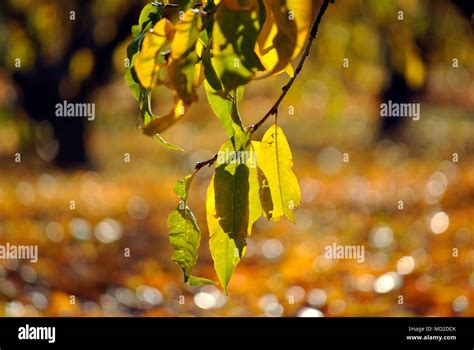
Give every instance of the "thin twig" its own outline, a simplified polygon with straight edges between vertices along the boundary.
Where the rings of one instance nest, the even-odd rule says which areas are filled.
[[[204,167],[205,166],[211,166],[217,159],[217,155],[216,153],[213,157],[205,161],[197,162],[195,165],[194,169],[197,171]]]
[[[300,73],[307,58],[309,56],[312,45],[317,35],[318,29],[323,16],[327,9],[330,3],[334,3],[334,0],[324,0],[324,1],[312,25],[309,35],[309,37],[302,56],[297,66],[293,76],[289,80],[282,88],[282,93],[266,114],[256,123],[248,127],[248,130],[252,133],[256,131],[269,117],[276,114],[281,103],[291,87]],[[211,166],[217,159],[217,153],[213,157],[205,161],[197,162],[194,168],[196,172],[205,166]]]

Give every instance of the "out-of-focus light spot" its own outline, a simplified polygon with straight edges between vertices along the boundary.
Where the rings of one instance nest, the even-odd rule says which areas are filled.
[[[369,274],[363,274],[357,278],[357,288],[358,290],[366,292],[371,291],[374,289],[375,278],[373,275]]]
[[[397,263],[397,270],[399,274],[404,275],[410,274],[413,270],[415,266],[415,261],[412,256],[405,256],[401,258],[400,258]]]
[[[427,194],[432,197],[437,198],[441,197],[444,193],[446,190],[448,183],[446,176],[442,173],[438,171],[431,175],[427,183],[426,188]]]
[[[342,155],[340,151],[335,147],[329,146],[331,147],[326,147],[321,150],[317,157],[317,163],[320,170],[324,173],[328,175],[333,175],[339,172],[342,166]]]
[[[12,281],[6,280],[2,280],[4,281],[0,281],[0,293],[4,294],[7,297],[12,298],[16,295],[17,291],[16,287],[15,286]]]
[[[297,314],[297,317],[324,317],[324,314],[319,310],[313,308],[307,307],[303,307],[305,308],[300,309]]]
[[[393,233],[390,227],[386,226],[378,226],[380,227],[376,227],[370,232],[369,239],[369,240],[373,246],[379,248],[383,248],[388,246],[392,243],[393,239]]]
[[[216,287],[212,285],[204,285],[206,286],[202,286],[200,292],[208,293],[212,295],[213,296],[215,301],[213,307],[214,309],[219,308],[225,305],[227,301],[227,299],[224,295],[221,290]],[[237,276],[239,275],[233,275],[235,276],[233,277]]]
[[[20,274],[23,280],[28,283],[33,283],[35,282],[37,278],[37,274],[34,268],[28,265],[23,265],[25,266],[22,266]]]
[[[460,313],[466,310],[469,304],[469,301],[467,297],[465,296],[459,296],[455,298],[452,304],[453,311],[456,312]]]
[[[49,137],[47,137],[36,144],[36,150],[40,158],[48,162],[53,160],[56,156],[58,153],[60,147],[59,143],[56,139]]]
[[[261,246],[261,254],[266,258],[270,260],[276,260],[280,258],[284,252],[284,247],[282,243],[278,240],[276,239],[267,239],[269,240],[265,240]]]
[[[44,294],[37,291],[36,291],[32,293],[31,298],[33,305],[39,309],[46,309],[48,305],[48,301],[45,295]]]
[[[444,232],[448,229],[449,225],[449,219],[448,215],[444,212],[443,211],[439,211],[432,215],[430,222],[430,227],[433,233],[436,234],[440,234]]]
[[[18,201],[23,204],[28,206],[32,204],[35,201],[36,197],[36,192],[34,186],[30,183],[26,181],[20,181],[17,186],[16,189],[16,193]]]
[[[135,303],[135,294],[131,291],[129,289],[125,288],[121,287],[123,288],[117,288],[115,292],[115,297],[118,302],[124,305],[129,306],[133,306]]]
[[[277,302],[273,302],[268,304],[267,304],[264,309],[264,312],[265,316],[270,317],[280,317],[283,315],[284,309],[282,305]]]
[[[100,295],[99,302],[101,306],[101,307],[105,312],[110,313],[117,311],[118,305],[116,300],[113,296],[106,294]]]
[[[147,201],[143,198],[138,196],[133,196],[127,200],[127,210],[129,215],[133,218],[137,220],[145,220],[149,213],[149,205]]]
[[[316,307],[321,307],[326,304],[327,298],[327,294],[325,290],[321,289],[312,289],[308,294],[307,301],[309,305]]]
[[[163,299],[162,293],[157,289],[155,288],[143,285],[141,285],[137,287],[136,292],[138,299],[141,301],[154,306],[159,305],[162,303]]]
[[[5,308],[5,312],[6,316],[13,317],[20,317],[24,316],[25,312],[25,310],[24,306],[21,302],[17,301],[14,301],[6,303]]]
[[[50,221],[46,226],[46,234],[49,239],[54,242],[60,242],[63,240],[64,236],[64,232],[63,227],[59,223],[54,221]]]
[[[344,312],[346,305],[345,301],[341,299],[337,299],[328,304],[328,312],[334,315],[338,315]]]
[[[211,293],[203,292],[198,292],[194,297],[194,303],[200,308],[205,310],[210,309],[212,309],[215,305],[216,299]]]
[[[397,279],[397,275],[393,273],[386,273],[378,278],[375,282],[374,287],[375,292],[382,294],[387,293],[391,291],[396,288],[398,283]]]
[[[287,289],[287,290],[285,294],[285,297],[288,301],[296,303],[300,302],[304,299],[305,295],[305,289],[300,286],[292,286]]]
[[[42,174],[38,179],[37,185],[38,191],[42,197],[50,199],[57,193],[57,182],[55,178],[51,175],[47,174]]]
[[[260,297],[258,301],[258,305],[260,308],[260,309],[264,310],[267,305],[271,303],[278,303],[278,299],[275,295],[271,294],[266,294],[261,297]]]
[[[109,218],[103,220],[98,224],[96,225],[95,230],[95,235],[97,239],[103,243],[111,243],[117,240],[121,237],[122,233],[122,228],[121,224],[117,221]]]
[[[80,240],[89,240],[92,235],[92,228],[91,224],[87,221],[83,219],[79,218],[74,218],[70,221],[69,225],[69,229],[73,237]]]
[[[304,177],[300,182],[301,196],[301,201],[304,203],[309,203],[313,201],[319,193],[320,191],[320,183],[316,179],[308,177]]]

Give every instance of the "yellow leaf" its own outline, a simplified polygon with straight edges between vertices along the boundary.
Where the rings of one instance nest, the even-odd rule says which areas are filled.
[[[182,118],[183,118],[189,106],[185,105],[182,100],[175,97],[176,103],[173,109],[167,114],[161,117],[152,120],[148,123],[142,127],[142,131],[146,134],[150,136],[154,135],[159,134],[166,130],[173,125]]]
[[[171,56],[173,59],[177,59],[186,54],[188,50],[192,50],[195,48],[197,40],[199,35],[199,30],[202,28],[201,17],[198,10],[194,9],[189,9],[183,14],[183,19],[175,24],[175,33],[171,47]]]
[[[155,26],[144,37],[141,50],[137,55],[135,62],[135,70],[138,78],[142,86],[146,88],[153,88],[157,83],[157,81],[159,70],[167,64],[165,55],[163,54],[173,37],[174,32],[173,25],[167,19],[163,18],[155,24]]]
[[[306,39],[308,35],[311,25],[312,25],[313,11],[312,1],[308,0],[286,0],[287,7],[296,22],[297,32],[297,37],[296,48],[293,54],[292,59],[296,58],[300,53],[304,47]]]
[[[292,170],[293,164],[291,149],[285,136],[281,128],[273,124],[264,135],[258,150],[258,166],[260,170],[259,178],[261,189],[261,196],[262,206],[268,218],[274,220],[279,220],[280,217],[285,216],[291,221],[295,221],[293,209],[300,204],[301,193],[297,179]]]
[[[270,72],[270,74],[283,72],[293,57],[297,42],[297,25],[286,5],[286,0],[264,0],[266,16],[265,22],[259,35],[256,47],[256,51],[267,72]]]

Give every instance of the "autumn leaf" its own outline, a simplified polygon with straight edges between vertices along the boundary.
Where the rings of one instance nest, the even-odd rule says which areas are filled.
[[[279,220],[280,217],[285,216],[291,221],[295,222],[293,209],[299,205],[301,196],[299,185],[296,177],[292,170],[293,164],[291,149],[285,136],[281,128],[273,124],[266,132],[263,137],[258,152],[258,167],[260,170],[260,177],[262,206],[268,218],[274,220]]]

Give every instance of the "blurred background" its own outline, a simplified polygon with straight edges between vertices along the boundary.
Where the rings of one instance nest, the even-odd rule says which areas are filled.
[[[183,283],[181,270],[172,261],[166,226],[167,215],[178,203],[172,189],[174,182],[191,172],[195,162],[209,158],[225,140],[225,133],[210,109],[201,88],[200,102],[194,105],[186,118],[162,136],[185,149],[184,153],[167,150],[137,130],[138,105],[125,84],[123,74],[131,26],[136,23],[144,1],[114,0],[67,1],[39,0],[2,0],[0,7],[0,243],[39,245],[39,261],[0,260],[0,316],[191,316],[474,316],[474,43],[471,1],[425,0],[336,0],[324,16],[315,45],[300,77],[282,104],[279,121],[291,145],[302,192],[302,205],[296,209],[296,226],[284,220],[277,223],[258,221],[244,257],[229,286],[228,300],[217,286],[189,287]],[[247,125],[260,119],[278,95],[287,78],[283,75],[251,83],[245,93],[241,112]],[[192,187],[190,200],[203,232],[200,259],[193,274],[215,279],[207,242],[204,200],[212,169],[202,169]],[[96,119],[91,120],[54,117],[54,105],[63,101],[95,103]],[[421,103],[421,118],[380,118],[380,103],[385,101]],[[324,247],[331,244],[364,245],[366,261],[325,259]],[[157,112],[168,111],[172,101],[170,92],[159,89],[153,101]]]

